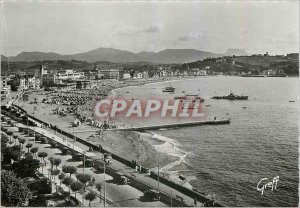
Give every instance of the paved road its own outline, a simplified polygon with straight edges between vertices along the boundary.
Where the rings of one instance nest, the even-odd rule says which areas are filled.
[[[113,169],[118,170],[126,174],[126,175],[130,175],[141,181],[145,184],[156,189],[158,185],[158,181],[152,178],[151,178],[146,174],[137,172],[133,169],[125,165],[124,164],[114,160],[111,166]],[[172,188],[161,183],[160,183],[159,187],[160,191],[161,191],[169,195],[170,195],[170,202],[171,200],[171,194],[174,199],[177,196],[183,199],[187,206],[194,206],[194,199]],[[101,158],[103,157],[101,153],[96,151],[92,152],[87,152],[89,148],[89,147],[78,142],[71,142],[73,140],[69,138],[68,141],[69,145],[68,146],[72,147],[74,143],[75,149],[80,152],[84,151],[88,153],[90,157],[97,158]],[[36,126],[35,130],[38,132],[42,133],[46,136],[50,138],[52,138],[59,142],[63,141],[63,136],[56,132],[56,135],[53,130],[47,129],[37,128]],[[202,206],[202,203],[198,202],[196,206]]]
[[[141,200],[144,193],[128,185],[120,185],[113,182],[113,178],[105,173],[107,200],[108,200],[114,203],[109,206],[137,207],[165,207],[166,205],[159,201],[150,202],[146,202]],[[77,167],[77,173],[83,173],[82,161],[73,161],[72,156],[68,155],[62,155],[60,150],[53,148],[48,144],[42,144],[39,142],[34,142],[34,137],[28,137],[24,134],[18,133],[20,137],[28,138],[29,143],[33,143],[33,147],[38,147],[39,151],[47,152],[48,157],[54,157],[61,158],[62,162],[59,168],[60,170],[63,165],[71,165]],[[68,141],[64,142],[62,138],[55,134],[44,129],[38,127],[34,127],[35,131],[40,133],[59,142],[66,144],[67,143],[73,147],[73,143]],[[95,178],[95,182],[104,182],[104,174],[94,173],[89,167],[84,169],[85,174],[91,174]],[[42,167],[38,170],[41,172],[47,177],[49,176],[49,171],[51,168],[49,160],[47,166],[43,168]],[[78,142],[74,142],[74,149],[79,152],[87,151],[87,147],[82,149],[78,146]],[[96,153],[87,152],[87,155],[90,156],[102,158],[102,154]],[[100,201],[99,198],[93,202],[92,202],[91,206],[103,206],[103,204],[95,201]],[[15,134],[19,130],[15,127],[9,127]],[[81,194],[77,193],[77,198],[81,199],[83,198]],[[101,194],[94,188],[92,188],[92,191]],[[19,124],[17,126],[24,126],[23,124]],[[4,122],[3,126],[8,127]],[[56,183],[59,184],[59,180],[57,179]],[[68,190],[67,186],[64,188]],[[87,201],[85,205],[88,205]],[[28,143],[26,142],[24,146]],[[101,186],[104,187],[104,184]],[[103,192],[102,197],[103,199]]]

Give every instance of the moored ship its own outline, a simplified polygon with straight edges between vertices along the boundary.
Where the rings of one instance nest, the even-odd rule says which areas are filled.
[[[184,96],[176,96],[175,95],[174,100],[179,100],[189,102],[194,102],[198,101],[202,102],[206,101],[201,97],[197,95],[192,94],[188,94]]]
[[[240,95],[236,95],[232,93],[228,94],[230,95],[222,96],[215,96],[211,98],[214,99],[221,99],[236,100],[248,100],[248,96]]]
[[[161,90],[164,92],[174,92],[175,90],[175,88],[170,86],[168,87],[166,87]]]

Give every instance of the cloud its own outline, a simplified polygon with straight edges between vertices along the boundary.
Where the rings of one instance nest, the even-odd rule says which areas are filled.
[[[160,25],[152,25],[150,26],[145,28],[139,31],[141,33],[158,33],[162,30],[162,26]]]
[[[149,26],[143,27],[137,27],[125,25],[124,24],[120,26],[117,33],[118,35],[127,36],[134,36],[139,34],[148,33],[159,33],[162,29],[162,25],[157,24],[153,24]]]
[[[180,41],[190,41],[201,38],[205,38],[209,35],[207,33],[201,32],[199,33],[189,33],[179,37],[177,40]]]

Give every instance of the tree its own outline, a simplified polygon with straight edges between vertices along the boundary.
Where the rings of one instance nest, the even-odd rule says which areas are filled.
[[[91,202],[95,200],[96,199],[96,195],[92,192],[88,192],[90,193],[86,194],[85,199],[89,201],[89,207],[91,207]]]
[[[54,176],[54,180],[55,180],[55,176],[56,176],[59,175],[60,171],[61,170],[56,169],[51,171],[51,175],[53,175]]]
[[[36,154],[38,151],[39,150],[38,147],[34,147],[30,149],[30,152],[34,154],[36,157]]]
[[[50,161],[51,165],[57,166],[56,167],[57,170],[58,166],[61,164],[61,160],[62,159],[58,158],[49,157],[48,160]]]
[[[11,154],[11,159],[15,160],[13,161],[18,161],[22,155],[22,153],[21,152],[17,150],[13,150]]]
[[[69,173],[71,178],[72,174],[74,174],[77,172],[77,168],[73,166],[63,166],[62,169],[63,172],[68,173]]]
[[[70,186],[71,190],[75,193],[75,200],[76,198],[76,193],[84,188],[84,184],[78,181],[73,181],[75,182],[72,182]]]
[[[44,164],[42,164],[42,174],[43,172],[43,168],[45,164],[45,158],[49,155],[45,152],[39,152],[38,155],[38,157],[43,159]]]
[[[27,140],[23,138],[19,138],[19,143],[21,144],[21,148],[23,151],[24,144],[26,141]]]
[[[1,149],[2,147],[5,148],[7,147],[7,144],[9,140],[8,141],[8,136],[6,135],[1,135]]]
[[[16,175],[11,171],[2,170],[1,173],[1,202],[7,206],[22,206],[22,204],[26,202],[30,199],[31,199],[32,195],[26,183],[21,179],[16,177]]]
[[[13,135],[13,139],[15,140],[15,145],[16,143],[16,142],[19,137],[18,135]]]
[[[13,132],[12,131],[8,131],[7,134],[11,140],[11,136],[13,135]]]
[[[40,161],[36,159],[35,160],[32,156],[28,156],[24,158],[13,164],[13,169],[15,173],[17,173],[18,176],[25,177],[33,176],[35,172],[40,166]]]
[[[84,191],[86,188],[86,184],[90,181],[91,181],[92,178],[91,175],[87,174],[79,174],[76,176],[79,181],[84,184]]]
[[[34,145],[30,143],[28,143],[28,145],[27,143],[25,147],[28,149],[28,153],[29,151],[29,149]]]
[[[101,202],[101,195],[102,183],[99,182],[95,184],[96,188],[100,193],[100,204]]]
[[[60,173],[58,177],[60,181],[60,187],[61,185],[62,180],[66,177],[64,173]]]
[[[73,181],[74,180],[70,177],[65,177],[62,181],[62,183],[66,185],[67,187],[68,185],[69,191],[69,195],[70,193],[70,186]]]

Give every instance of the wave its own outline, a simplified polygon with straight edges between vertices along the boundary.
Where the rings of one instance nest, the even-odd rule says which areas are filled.
[[[179,163],[183,163],[188,166],[191,167],[191,166],[185,159],[189,154],[189,152],[186,152],[176,147],[176,143],[173,139],[160,135],[153,133],[151,137],[157,140],[164,141],[164,143],[155,145],[154,146],[156,150],[156,151],[164,153],[169,155],[178,157],[179,159],[162,167],[160,170],[165,172],[169,172],[169,170],[175,166],[181,164]]]

